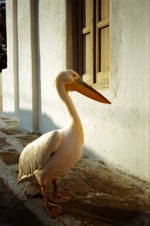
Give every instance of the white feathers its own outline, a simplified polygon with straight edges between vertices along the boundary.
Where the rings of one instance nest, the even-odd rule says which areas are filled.
[[[19,162],[19,174],[18,179],[25,175],[33,174],[34,171],[38,169],[41,169],[50,159],[51,154],[55,152],[58,148],[60,144],[61,140],[61,136],[59,132],[57,131],[53,131],[45,134],[40,137],[26,146],[23,151],[20,157]]]
[[[74,80],[79,78],[79,75],[75,72],[71,70],[65,71],[67,72],[62,72],[57,76],[56,81],[56,88],[61,99],[65,106],[70,118],[70,124],[66,127],[57,131],[53,131],[45,134],[33,142],[26,146],[22,153],[20,157],[19,164],[19,174],[18,179],[20,183],[23,180],[30,179],[35,176],[40,184],[46,183],[46,182],[55,178],[64,173],[74,166],[78,161],[81,155],[83,146],[84,138],[83,130],[81,121],[71,99],[66,90],[66,84],[70,84],[74,82]]]

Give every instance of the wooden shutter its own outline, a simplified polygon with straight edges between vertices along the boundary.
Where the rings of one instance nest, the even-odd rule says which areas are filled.
[[[110,41],[109,42],[110,33],[109,35],[110,30],[109,26],[110,4],[110,0],[96,0],[96,44],[96,81],[100,86],[102,88],[108,88],[109,86],[109,63]]]
[[[82,31],[83,47],[83,80],[89,83],[93,83],[93,46],[93,2],[95,1],[91,0],[84,0],[83,3],[83,27]]]

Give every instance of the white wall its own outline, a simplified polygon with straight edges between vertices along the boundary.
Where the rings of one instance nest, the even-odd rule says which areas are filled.
[[[119,167],[124,170],[141,177],[142,178],[150,179],[150,172],[149,165],[150,161],[149,150],[149,103],[150,99],[149,92],[150,89],[149,84],[149,39],[149,16],[150,10],[149,1],[133,0],[121,1],[113,0],[111,3],[111,83],[109,92],[104,92],[112,101],[112,106],[101,106],[97,103],[86,103],[86,107],[80,107],[80,111],[83,119],[86,138],[86,144],[92,155],[93,154],[116,167]]]
[[[103,94],[109,98],[112,102],[112,106],[107,106],[93,101],[74,93],[71,94],[82,120],[85,133],[85,146],[84,153],[101,160],[112,165],[142,178],[150,180],[149,173],[149,99],[149,36],[149,16],[150,10],[149,1],[141,0],[131,0],[123,1],[113,0],[111,3],[111,82],[109,91],[103,91]],[[65,16],[64,2],[61,2],[61,5],[54,5],[49,8],[47,4],[44,8],[40,6],[40,17],[41,21],[40,36],[41,79],[41,94],[42,96],[41,101],[42,105],[40,119],[40,129],[45,132],[58,127],[63,127],[67,121],[66,113],[58,99],[54,95],[52,89],[52,81],[59,70],[63,70],[65,66],[65,46],[63,49],[63,42],[65,45],[65,29],[62,28],[65,26]],[[48,22],[53,20],[53,23],[47,26]],[[61,24],[56,22],[61,20]]]
[[[111,124],[111,132],[109,129],[110,142],[105,155],[110,162],[117,166],[118,165],[122,167],[123,169],[128,171],[143,178],[146,178],[150,180],[150,171],[149,164],[150,166],[149,143],[149,130],[150,126],[149,115],[150,105],[149,107],[150,100],[149,89],[150,91],[149,75],[150,71],[149,64],[150,57],[149,59],[150,48],[149,44],[150,38],[150,5],[149,1],[141,0],[133,0],[121,1],[113,0],[111,3],[111,60],[111,78],[112,80],[110,92],[114,95],[111,109],[109,113]]]
[[[66,69],[66,0],[57,0],[53,1],[45,0],[39,0],[39,4],[37,9],[39,21],[38,22],[38,32],[39,36],[38,43],[39,48],[38,49],[38,56],[39,86],[38,90],[39,102],[39,129],[44,132],[52,129],[56,127],[54,119],[54,114],[56,117],[57,125],[61,125],[62,121],[60,118],[60,112],[62,108],[57,105],[53,91],[53,83],[56,75],[62,70]]]
[[[32,68],[31,62],[32,64],[31,57],[31,11],[30,0],[19,0],[17,5],[18,11],[18,56],[19,60],[18,64],[19,74],[19,108],[20,126],[26,129],[31,130],[32,126],[32,83],[31,66]]]
[[[37,128],[37,102],[37,90],[36,86],[37,86],[36,53],[36,39],[35,28],[36,24],[35,17],[35,1],[33,0],[25,0],[27,1],[22,0],[18,0],[17,3],[17,14],[18,36],[18,59],[19,59],[18,63],[19,83],[19,112],[20,126],[24,128],[25,129],[32,131]]]
[[[150,95],[149,78],[150,69],[149,66],[149,54],[150,48],[149,44],[150,38],[150,6],[148,0],[127,0],[125,1],[111,0],[111,54],[110,58],[111,66],[111,77],[110,90],[101,92],[113,102],[111,106],[100,104],[84,97],[79,94],[71,92],[71,95],[82,120],[85,133],[85,144],[84,153],[103,161],[146,180],[150,180],[150,174],[149,163],[150,159],[149,150],[149,108]],[[67,119],[66,113],[53,88],[53,82],[55,77],[59,71],[66,69],[66,0],[39,0],[37,3],[37,34],[38,78],[38,112],[39,128],[41,132],[45,132],[65,126]],[[30,1],[18,0],[18,31],[19,63],[19,102],[21,126],[31,130],[33,103],[30,102],[34,99],[32,93],[33,85],[31,65],[30,14]],[[7,104],[11,99],[5,87],[4,89],[6,92]],[[8,21],[12,18],[7,13]],[[9,54],[11,51],[11,45],[9,45]],[[8,76],[10,76],[11,72],[7,70]],[[11,29],[8,25],[9,32]],[[14,109],[11,105],[10,109]]]

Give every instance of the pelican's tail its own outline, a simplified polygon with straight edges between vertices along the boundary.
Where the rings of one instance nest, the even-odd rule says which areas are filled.
[[[35,176],[31,174],[27,175],[25,175],[20,178],[19,177],[18,175],[18,184],[22,183],[23,182],[36,180]]]
[[[25,174],[22,167],[21,160],[19,163],[19,169],[18,180],[18,184],[19,184],[26,181],[32,180],[35,176],[33,174],[25,175]]]
[[[23,171],[22,167],[20,163],[20,160],[19,162],[19,168],[18,181],[19,183],[19,181],[23,175]]]

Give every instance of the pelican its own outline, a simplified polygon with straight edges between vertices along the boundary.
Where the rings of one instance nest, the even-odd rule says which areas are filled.
[[[101,102],[107,104],[112,104],[106,98],[90,86],[81,80],[79,74],[74,71],[70,69],[69,70],[63,71],[58,74],[55,80],[55,86],[59,96],[63,103],[69,116],[70,120],[69,124],[65,128],[52,131],[42,135],[42,136],[27,145],[22,152],[19,159],[19,168],[18,183],[24,182],[30,180],[36,180],[39,184],[41,188],[42,193],[44,197],[45,205],[47,211],[50,216],[54,218],[59,215],[64,213],[62,206],[58,204],[72,199],[72,195],[64,193],[58,192],[58,184],[57,180],[59,176],[63,174],[73,167],[77,163],[80,158],[82,152],[84,141],[84,134],[82,124],[78,114],[70,97],[68,92],[73,90],[79,92],[84,95],[96,101]],[[54,188],[54,195],[50,198],[52,198],[53,202],[49,202],[49,197],[47,193],[47,182],[51,180]]]

